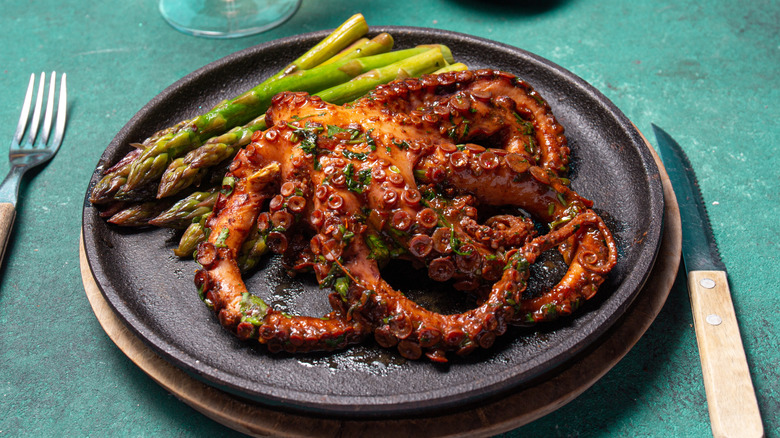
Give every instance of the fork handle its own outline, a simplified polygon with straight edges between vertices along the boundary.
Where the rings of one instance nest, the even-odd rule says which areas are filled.
[[[2,245],[0,252],[0,265],[2,264],[7,246],[14,223],[16,214],[15,204],[10,203],[0,203],[0,245]]]

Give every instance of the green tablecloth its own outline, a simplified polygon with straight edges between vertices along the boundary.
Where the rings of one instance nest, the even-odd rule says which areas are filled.
[[[586,0],[481,2],[476,0],[386,1],[305,1],[295,17],[268,33],[232,40],[212,40],[192,37],[175,31],[160,18],[155,0],[99,2],[42,0],[33,2],[4,2],[0,16],[0,121],[0,138],[10,142],[30,72],[55,70],[68,73],[71,109],[65,142],[58,156],[23,185],[15,230],[0,275],[0,436],[231,436],[234,432],[195,412],[149,379],[105,336],[86,299],[79,272],[78,247],[82,207],[87,182],[105,146],[138,109],[168,85],[201,66],[248,46],[299,33],[332,28],[354,13],[363,12],[370,24],[419,26],[458,31],[513,45],[545,57],[582,77],[609,97],[643,132],[651,134],[651,122],[661,126],[679,140],[692,160],[730,278],[734,301],[767,435],[772,436],[780,426],[780,386],[778,340],[779,275],[773,264],[780,261],[778,126],[780,4],[775,0],[650,1]],[[665,307],[638,345],[597,384],[560,410],[504,436],[706,436],[711,434],[689,302],[684,284],[679,277]],[[0,160],[0,173],[9,170],[6,160]]]

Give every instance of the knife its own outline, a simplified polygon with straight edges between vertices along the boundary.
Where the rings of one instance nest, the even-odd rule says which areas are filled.
[[[721,260],[694,172],[684,151],[672,137],[656,125],[652,124],[662,159],[676,195],[681,217],[682,229],[682,249],[684,265],[687,272],[689,293],[694,320],[694,324],[701,361],[712,431],[715,437],[763,437],[763,427],[731,297],[725,266]]]

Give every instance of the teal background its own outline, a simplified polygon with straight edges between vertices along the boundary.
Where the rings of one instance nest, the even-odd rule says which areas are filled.
[[[63,150],[43,169],[30,173],[23,186],[14,233],[0,276],[0,436],[232,436],[236,433],[189,408],[148,378],[111,341],[102,330],[87,301],[79,274],[78,245],[82,205],[87,183],[101,153],[116,133],[142,106],[174,81],[210,62],[247,47],[289,35],[335,27],[351,15],[362,11],[370,24],[422,26],[463,32],[527,49],[568,69],[604,92],[653,142],[651,122],[663,127],[684,146],[696,171],[730,280],[733,297],[767,436],[778,436],[780,403],[778,336],[780,226],[777,190],[780,182],[777,153],[780,52],[780,2],[771,0],[599,0],[487,2],[461,0],[305,1],[297,14],[285,24],[264,34],[232,40],[213,40],[191,37],[175,31],[160,18],[155,0],[105,1],[3,1],[0,18],[0,140],[10,142],[30,73],[54,70],[68,73],[70,113]],[[553,413],[503,436],[707,436],[711,434],[687,291],[680,276],[664,308],[641,341],[603,379],[577,399]],[[8,162],[0,159],[0,173],[7,173]]]

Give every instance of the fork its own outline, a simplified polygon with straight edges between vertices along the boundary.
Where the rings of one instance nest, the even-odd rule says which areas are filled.
[[[20,183],[26,171],[48,161],[55,155],[61,144],[65,128],[67,99],[66,80],[66,74],[62,74],[60,85],[54,138],[49,143],[54,109],[54,101],[56,72],[52,72],[48,89],[48,98],[41,133],[38,133],[42,108],[46,74],[41,73],[36,99],[35,107],[31,119],[29,114],[35,85],[35,74],[31,75],[20,117],[9,151],[10,171],[0,186],[0,254],[0,265],[2,263],[16,215],[16,207]],[[24,144],[20,144],[26,131],[27,138]],[[27,130],[28,122],[31,122]]]

